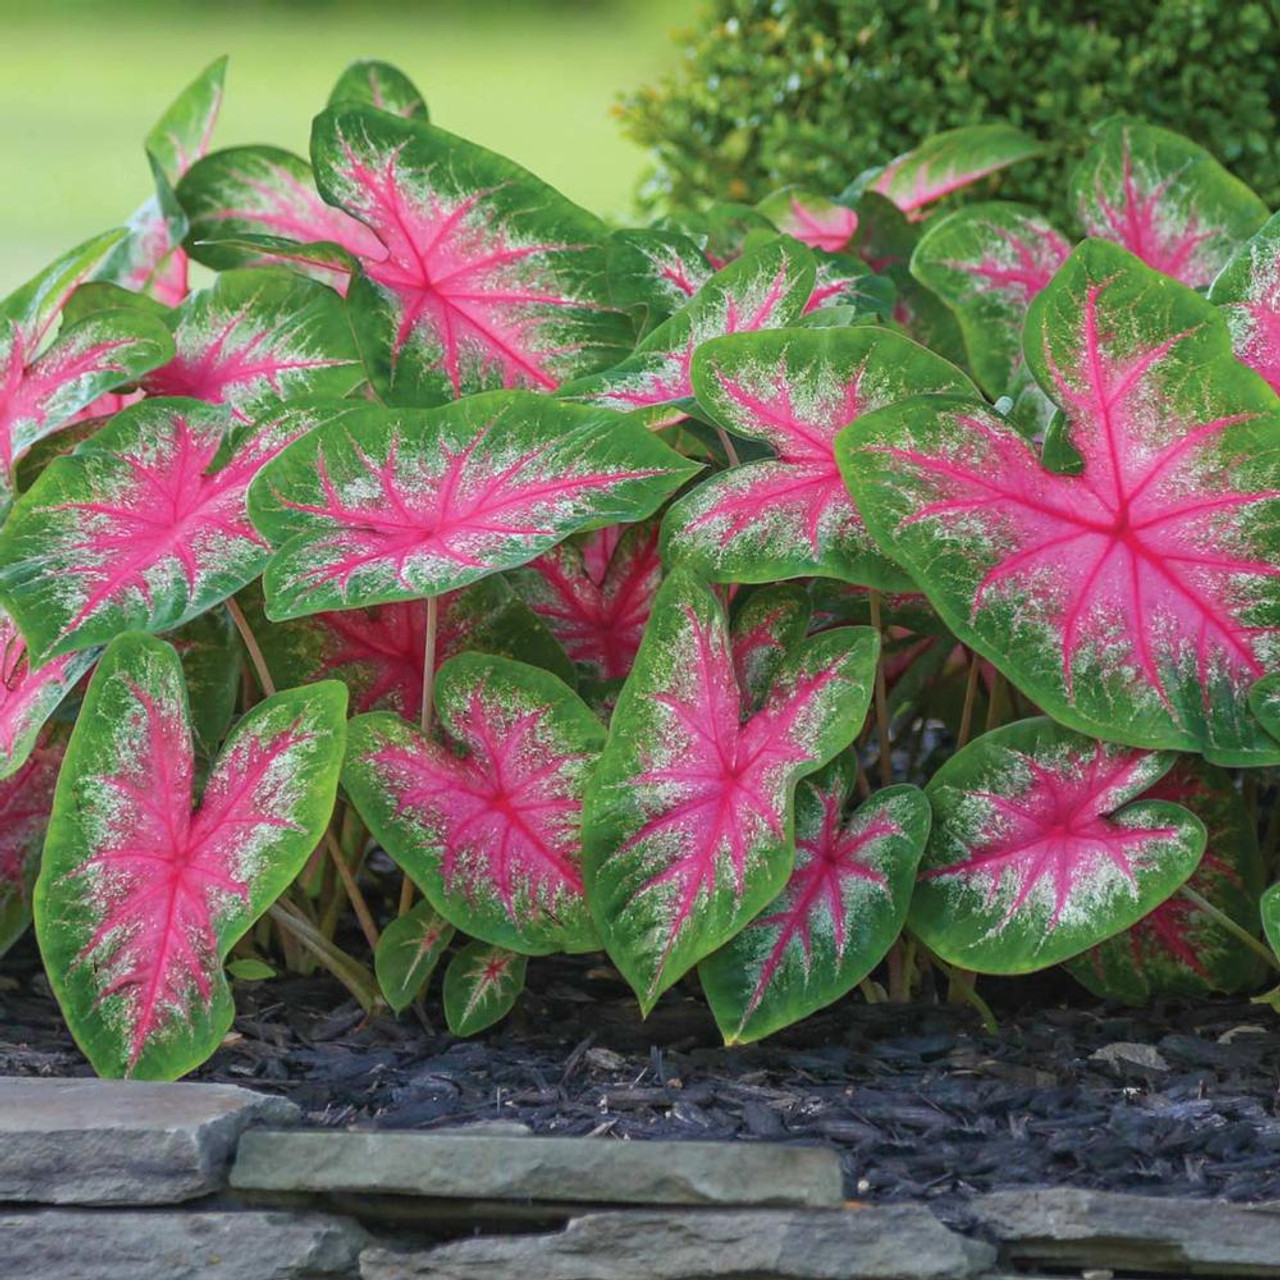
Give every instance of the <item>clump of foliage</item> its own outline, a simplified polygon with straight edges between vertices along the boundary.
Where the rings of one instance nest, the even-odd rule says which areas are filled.
[[[513,163],[431,124],[417,88],[381,62],[351,66],[314,124],[310,161],[266,145],[209,150],[225,69],[217,63],[183,93],[147,142],[157,193],[126,225],[68,253],[1,304],[3,519],[0,542],[0,948],[33,923],[51,984],[75,1038],[100,1074],[174,1078],[203,1061],[232,1024],[234,983],[321,964],[367,1009],[410,1007],[441,963],[447,1025],[467,1036],[505,1016],[545,954],[605,951],[648,1011],[674,984],[698,981],[729,1044],[767,1035],[860,988],[868,1000],[912,998],[944,978],[973,1001],[973,974],[1019,974],[1062,963],[1089,989],[1121,999],[1257,989],[1280,934],[1276,806],[1280,737],[1280,232],[1262,200],[1189,140],[1129,119],[1099,129],[1070,184],[1071,226],[1022,205],[986,201],[939,214],[945,196],[1040,155],[1036,141],[1004,125],[946,132],[887,164],[840,198],[796,189],[614,231]]]
[[[1198,0],[1141,0],[1128,4],[982,0],[708,0],[698,26],[684,36],[682,68],[660,85],[631,94],[622,106],[625,128],[656,157],[644,194],[650,201],[687,205],[708,198],[756,201],[777,186],[796,183],[821,191],[840,191],[853,176],[945,129],[995,120],[1010,122],[1056,149],[1060,166],[1013,178],[1009,194],[1055,209],[1064,173],[1087,145],[1088,129],[1116,112],[1132,113],[1191,136],[1218,156],[1273,206],[1280,204],[1280,170],[1271,141],[1280,122],[1280,33],[1272,6],[1252,0],[1226,6]]]

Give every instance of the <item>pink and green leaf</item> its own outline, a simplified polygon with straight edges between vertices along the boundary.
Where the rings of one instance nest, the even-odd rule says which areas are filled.
[[[760,212],[771,221],[780,233],[790,236],[811,248],[832,254],[844,251],[849,245],[858,227],[858,217],[854,210],[820,195],[795,188],[784,188],[773,193],[757,206]]]
[[[54,791],[66,744],[65,735],[49,736],[30,753],[18,770],[0,781],[0,957],[4,954],[25,931],[31,919],[33,893],[40,864],[40,856],[53,803]]]
[[[662,576],[655,522],[642,522],[621,529],[615,526],[593,531],[577,541],[567,539],[510,576],[511,583],[547,627],[582,674],[597,682],[619,681],[627,675],[636,657]]]
[[[635,666],[618,700],[608,743],[587,792],[584,828],[584,865],[588,895],[606,950],[635,991],[646,1014],[664,990],[736,933],[784,888],[794,860],[792,799],[797,780],[821,767],[852,739],[864,719],[878,653],[878,636],[869,629],[840,629],[805,642],[791,652],[759,709],[752,712],[735,670],[728,618],[715,592],[686,571],[676,569],[661,587]]]
[[[302,438],[263,473],[251,492],[250,505],[255,525],[277,547],[265,576],[268,615],[275,620],[330,610],[438,595],[532,560],[569,535],[593,525],[642,519],[650,514],[696,469],[639,424],[614,415],[525,392],[494,392],[431,410],[357,410]]]
[[[1065,725],[1137,746],[1195,750],[1224,765],[1280,759],[1280,750],[1248,711],[1248,688],[1280,660],[1280,402],[1261,379],[1235,361],[1222,315],[1197,294],[1111,245],[1091,240],[1082,245],[1031,305],[1026,332],[1026,356],[1034,376],[1064,410],[1050,431],[1045,454],[1079,459],[1071,475],[1049,470],[1020,430],[973,399],[916,397],[859,420],[837,443],[837,456],[858,508],[876,541],[914,577],[953,633],[1000,668],[1021,690]]]
[[[1141,798],[1175,762],[1172,753],[1139,751],[1082,737],[1045,719],[1021,721],[987,733],[953,756],[925,787],[933,810],[933,825],[911,906],[909,926],[925,945],[945,961],[976,972],[1015,974],[1033,971],[1077,955],[1136,923],[1164,901],[1193,873],[1205,848],[1206,827],[1191,811],[1169,801]]]
[[[66,695],[93,664],[98,654],[92,651],[63,655],[35,668],[31,665],[26,644],[14,621],[4,610],[0,608],[0,779],[6,778],[23,766],[37,743],[43,726],[58,708]]]
[[[691,374],[695,350],[710,339],[728,334],[786,327],[798,321],[813,290],[817,270],[811,251],[786,237],[776,237],[753,249],[709,278],[691,299],[642,341],[633,355],[606,372],[573,383],[563,389],[564,397],[624,412],[645,410],[655,426],[682,418],[695,397]]]
[[[222,273],[211,288],[192,294],[178,310],[174,332],[175,354],[171,360],[150,372],[141,383],[149,395],[186,397],[225,406],[240,423],[253,424],[287,400],[303,398],[341,399],[363,380],[363,371],[341,298],[329,288],[285,271],[235,270]]]
[[[663,523],[662,554],[666,563],[683,563],[717,581],[760,582],[785,577],[820,575],[892,590],[910,587],[910,581],[877,547],[852,501],[835,460],[836,434],[863,415],[915,393],[972,393],[972,384],[958,369],[903,337],[881,327],[860,327],[744,334],[713,340],[701,346],[692,364],[692,383],[703,411],[733,434],[768,446],[776,456],[730,468],[704,481],[674,504]]]
[[[322,112],[313,127],[312,152],[317,184],[325,199],[360,221],[375,238],[376,247],[358,254],[361,268],[348,293],[348,306],[371,382],[385,401],[403,404],[436,405],[480,391],[517,388],[545,391],[615,361],[630,345],[630,324],[611,306],[605,260],[606,229],[599,220],[511,161],[423,122],[404,120],[368,107],[342,106]]]
[[[880,790],[850,814],[857,765],[847,752],[816,775],[801,782],[796,795],[796,863],[784,890],[724,947],[700,963],[699,976],[716,1021],[728,1045],[757,1040],[803,1018],[847,994],[879,964],[904,927],[919,862],[928,836],[931,814],[929,803],[917,788],[903,785]]]
[[[259,704],[241,720],[221,751],[197,805],[188,696],[177,652],[159,640],[131,632],[110,645],[92,679],[60,773],[35,901],[36,929],[49,978],[71,1032],[100,1076],[171,1080],[194,1068],[218,1046],[235,1013],[221,965],[231,947],[296,876],[323,834],[334,802],[345,736],[345,689],[333,681],[281,693]]]
[[[454,936],[456,929],[427,902],[421,901],[407,913],[390,922],[381,934],[375,954],[375,971],[382,994],[393,1011],[400,1013],[421,993]]]
[[[894,159],[874,179],[869,190],[890,200],[908,217],[919,218],[934,203],[1011,166],[1043,154],[1043,145],[1018,129],[1005,123],[966,126],[935,134],[915,149]]]
[[[1022,331],[1030,301],[1044,288],[1069,255],[1072,245],[1038,213],[1029,207],[1003,202],[991,202],[966,206],[930,224],[911,257],[911,274],[952,308],[963,335],[969,364],[984,390],[993,398],[1011,392],[1022,367]]]
[[[175,186],[192,166],[208,153],[223,98],[227,59],[224,55],[211,63],[179,94],[146,137],[146,153],[155,161],[170,184]]]
[[[462,1037],[474,1035],[501,1020],[510,1012],[524,988],[528,958],[524,955],[474,940],[454,954],[446,970],[443,987],[443,1002],[447,1026],[452,1034]]]
[[[1256,983],[1260,972],[1256,954],[1189,898],[1175,894],[1134,925],[1067,963],[1067,969],[1093,993],[1139,1005],[1159,995],[1203,996],[1241,991]],[[1241,796],[1228,773],[1186,755],[1139,798],[1175,802],[1198,816],[1207,830],[1205,854],[1186,885],[1245,929],[1256,933],[1263,869],[1256,836]]]
[[[427,607],[423,599],[328,612],[276,623],[267,621],[260,592],[252,586],[239,594],[239,601],[256,634],[276,684],[298,685],[325,678],[340,679],[348,688],[353,711],[360,714],[377,710],[392,711],[415,723],[420,718],[424,668]],[[573,682],[573,668],[561,647],[540,620],[498,575],[440,597],[437,625],[436,665],[465,650],[516,658]]]
[[[584,894],[581,860],[582,793],[605,740],[603,725],[570,688],[548,673],[510,659],[464,653],[441,666],[436,685],[436,705],[445,740],[433,741],[395,714],[374,713],[352,721],[344,787],[374,836],[445,918],[472,937],[526,954],[593,950],[600,945]]]
[[[270,553],[266,542],[249,522],[245,499],[250,482],[273,456],[316,423],[319,410],[286,410],[264,424],[227,456],[223,448],[227,417],[223,410],[191,400],[154,400],[124,410],[72,454],[54,460],[20,499],[0,535],[0,596],[40,661],[103,643],[125,630],[165,631],[188,621],[244,586],[262,571]]]
[[[1137,121],[1118,119],[1098,127],[1095,142],[1072,174],[1069,198],[1085,234],[1104,239],[1124,247],[1152,268],[1197,289],[1210,285],[1235,251],[1265,223],[1270,212],[1256,194],[1227,171],[1207,151],[1179,134]]]
[[[428,118],[427,104],[410,78],[392,64],[377,60],[356,60],[344,70],[330,94],[327,105],[331,107],[350,104],[365,105],[407,119],[420,119],[424,121]]]
[[[1208,299],[1224,311],[1237,358],[1264,377],[1274,390],[1280,391],[1280,214],[1269,220],[1255,235],[1239,248],[1211,285]]]
[[[811,601],[800,583],[783,582],[758,588],[735,600],[730,616],[730,645],[734,669],[746,708],[753,711],[763,704],[788,658],[805,636],[811,617]]]
[[[690,301],[714,273],[714,269],[692,239],[676,230],[625,229],[611,233],[607,243],[607,267],[612,305],[634,318],[642,338]]]
[[[218,605],[163,636],[179,655],[189,699],[192,736],[198,765],[202,767],[212,761],[235,715],[245,658],[236,628],[226,607]]]

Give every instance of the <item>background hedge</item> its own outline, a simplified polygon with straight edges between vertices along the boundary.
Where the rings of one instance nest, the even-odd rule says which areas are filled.
[[[1062,169],[1078,152],[1090,125],[1115,113],[1132,113],[1181,131],[1209,148],[1273,208],[1280,204],[1280,4],[1275,0],[907,0],[710,0],[700,28],[684,35],[683,70],[660,85],[642,90],[622,104],[626,131],[655,153],[655,165],[640,194],[645,205],[692,204],[709,197],[754,201],[779,184],[798,183],[837,193],[851,178],[942,129],[993,119],[1005,119],[1055,143],[1059,162],[1012,175],[1002,192],[1061,211]]]

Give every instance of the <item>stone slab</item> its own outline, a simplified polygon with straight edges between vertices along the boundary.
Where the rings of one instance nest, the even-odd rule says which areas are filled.
[[[62,1280],[238,1280],[352,1280],[357,1274],[359,1254],[371,1238],[350,1220],[323,1214],[246,1211],[32,1209],[0,1212],[0,1280],[33,1280],[34,1276]]]
[[[1013,1264],[1107,1269],[1179,1276],[1215,1276],[1280,1277],[1280,1214],[1244,1208],[1225,1202],[1129,1195],[1068,1188],[992,1192],[971,1202],[967,1212],[975,1226],[1002,1242],[1004,1254]]]
[[[276,1131],[258,1130],[243,1135],[232,1171],[231,1186],[256,1191],[377,1192],[430,1197],[460,1197],[588,1204],[833,1206],[842,1203],[842,1174],[836,1152],[823,1148],[760,1143],[627,1142],[611,1139],[434,1135],[429,1133]]]
[[[481,1236],[407,1253],[372,1247],[361,1256],[361,1280],[508,1280],[522,1276],[546,1280],[799,1280],[972,1280],[989,1275],[996,1256],[993,1246],[952,1233],[927,1210],[913,1205],[809,1211],[723,1210],[607,1212],[575,1219],[561,1232],[538,1235]]]
[[[239,1136],[252,1123],[288,1124],[300,1115],[288,1101],[227,1085],[28,1078],[0,1078],[0,1201],[53,1204],[151,1204],[183,1201],[222,1189]]]

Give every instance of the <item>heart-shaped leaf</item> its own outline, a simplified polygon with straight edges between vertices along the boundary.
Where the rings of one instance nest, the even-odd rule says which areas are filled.
[[[303,398],[341,399],[363,380],[363,371],[340,296],[327,287],[283,271],[237,270],[222,273],[211,288],[193,293],[178,310],[174,329],[175,357],[146,376],[141,385],[152,396],[186,397],[226,406],[239,422],[252,425],[277,408],[281,402]]]
[[[1280,759],[1276,746],[1247,711],[1247,687],[1280,659],[1280,568],[1275,567],[1280,535],[1280,402],[1260,378],[1235,362],[1223,318],[1207,301],[1113,246],[1092,240],[1080,247],[1032,305],[1027,324],[1026,355],[1033,373],[1064,410],[1045,448],[1079,458],[1076,475],[1049,471],[1019,430],[975,401],[934,397],[908,400],[861,420],[837,442],[837,456],[862,516],[881,547],[907,569],[956,636],[983,654],[1062,724],[1138,746],[1192,749],[1224,764]]]
[[[986,393],[995,398],[1012,390],[1022,366],[1022,332],[1028,306],[1071,253],[1071,244],[1032,208],[1005,202],[992,202],[966,206],[929,225],[911,257],[910,270],[915,277],[950,306],[960,326],[970,366]]]
[[[359,104],[376,108],[407,119],[420,119],[425,121],[428,117],[427,105],[418,89],[406,75],[392,64],[376,60],[357,60],[350,64],[342,73],[329,96],[328,105]]]
[[[572,383],[563,389],[563,396],[625,412],[647,410],[654,426],[683,417],[695,394],[690,374],[695,350],[708,340],[722,335],[783,327],[798,321],[813,290],[817,271],[811,252],[790,238],[780,237],[766,241],[712,276],[688,302],[644,339],[633,355],[607,372]]]
[[[446,970],[443,988],[443,1001],[447,1026],[452,1034],[462,1037],[474,1035],[504,1018],[511,1010],[524,988],[528,957],[485,943],[472,941],[453,955]]]
[[[581,542],[565,541],[510,575],[511,581],[538,617],[543,620],[573,662],[586,676],[597,681],[615,681],[626,677],[638,651],[662,575],[655,522],[643,522],[626,527],[612,526],[587,534]]]
[[[828,632],[797,647],[783,664],[769,693],[753,714],[736,677],[725,610],[712,590],[685,570],[674,570],[661,588],[636,662],[618,701],[608,742],[587,792],[584,827],[584,866],[588,895],[606,948],[648,1012],[664,989],[731,937],[784,887],[794,858],[792,799],[797,779],[819,768],[853,738],[865,715],[879,648],[876,632],[859,628]]]
[[[1171,895],[1194,871],[1205,848],[1205,825],[1189,811],[1168,801],[1137,798],[1174,764],[1173,754],[1136,751],[1084,738],[1043,718],[1018,722],[985,734],[954,755],[925,787],[933,810],[933,826],[911,907],[909,925],[924,944],[946,961],[980,973],[1026,973],[1066,959],[1131,926]]]
[[[590,950],[599,945],[584,896],[580,859],[582,792],[606,736],[600,722],[570,688],[550,674],[511,659],[464,653],[441,666],[436,685],[436,707],[447,741],[435,743],[396,715],[376,713],[352,721],[344,786],[370,830],[440,913],[472,937],[525,953]]]
[[[6,778],[22,766],[35,746],[42,728],[69,692],[96,660],[97,652],[89,651],[64,655],[33,669],[29,660],[26,643],[12,618],[0,608],[0,779]]]
[[[363,222],[376,235],[377,249],[359,254],[362,271],[349,289],[349,307],[370,379],[385,401],[404,404],[437,404],[479,391],[510,387],[549,391],[573,377],[611,363],[630,346],[630,325],[610,307],[602,223],[513,162],[425,123],[405,120],[367,107],[345,106],[326,110],[313,125],[312,154],[317,184],[325,199]]]
[[[646,335],[689,301],[714,273],[714,269],[692,239],[680,232],[651,229],[626,229],[613,232],[607,242],[607,269],[613,306],[635,318],[640,336]]]
[[[762,582],[784,577],[823,575],[893,590],[910,587],[910,580],[876,547],[849,495],[835,460],[835,435],[862,415],[918,392],[972,392],[972,383],[953,366],[905,338],[881,327],[741,334],[702,344],[693,361],[692,382],[703,410],[733,434],[769,445],[777,457],[735,466],[703,482],[673,505],[663,524],[662,555],[667,563],[683,563],[718,581]]]
[[[260,593],[250,587],[238,597],[255,633],[277,685],[299,685],[323,678],[338,678],[348,686],[353,712],[392,711],[415,723],[421,712],[427,621],[427,602],[418,600],[322,613],[278,623],[267,621]],[[470,650],[518,658],[572,682],[574,670],[556,639],[502,578],[494,576],[439,598],[435,651],[438,666],[451,656]]]
[[[120,413],[73,454],[55,459],[21,498],[0,534],[0,594],[32,649],[43,660],[105,642],[126,629],[165,631],[189,620],[244,586],[261,572],[269,556],[265,541],[250,525],[245,505],[248,485],[269,460],[317,421],[318,410],[282,411],[224,459],[225,411],[196,401],[163,399],[144,402]]]
[[[295,876],[321,837],[332,810],[344,747],[346,690],[334,681],[276,694],[247,713],[227,740],[197,805],[188,699],[177,653],[162,641],[131,632],[110,644],[94,674],[60,774],[35,900],[36,928],[49,979],[72,1033],[100,1076],[171,1079],[190,1071],[214,1050],[233,1020],[233,1004],[220,966],[232,946]]]
[[[1209,152],[1179,134],[1134,120],[1116,119],[1098,128],[1095,141],[1070,178],[1070,199],[1084,233],[1122,245],[1149,266],[1195,288],[1208,286],[1238,247],[1263,225],[1270,212],[1257,195],[1220,165]]]
[[[392,1010],[398,1013],[407,1007],[422,990],[454,936],[455,930],[427,901],[421,901],[406,914],[390,922],[381,934],[375,954],[375,972],[382,992]]]
[[[1202,996],[1245,989],[1258,979],[1258,959],[1255,953],[1189,898],[1174,894],[1139,922],[1066,964],[1070,972],[1094,993],[1138,1005],[1157,995]],[[1186,755],[1139,799],[1173,801],[1196,815],[1207,827],[1206,853],[1186,885],[1242,926],[1256,933],[1263,869],[1252,821],[1229,774]]]
[[[1280,390],[1280,215],[1276,215],[1238,250],[1213,282],[1208,295],[1210,301],[1222,308],[1231,331],[1234,350],[1238,359],[1261,374],[1275,390]]]
[[[376,235],[360,221],[322,201],[308,163],[284,149],[268,146],[234,147],[212,153],[194,165],[178,185],[176,195],[190,222],[188,248],[193,258],[216,269],[257,266],[277,259],[345,292],[354,260],[363,255],[377,256],[382,250]]]
[[[439,594],[530,560],[584,526],[647,517],[697,467],[677,455],[636,422],[525,392],[479,394],[434,410],[358,410],[305,437],[265,471],[250,495],[254,524],[278,547],[265,576],[268,615],[274,619]]]
[[[54,791],[66,744],[65,736],[57,735],[35,748],[15,773],[0,781],[0,957],[4,954],[23,933],[31,920],[33,892],[40,864],[40,855],[53,802]]]
[[[847,248],[857,229],[858,219],[855,210],[819,195],[794,188],[785,188],[770,195],[756,207],[779,231],[814,249],[829,253],[839,253]]]
[[[849,815],[857,764],[847,752],[813,777],[800,782],[796,797],[796,863],[783,892],[726,945],[701,963],[698,976],[727,1044],[755,1041],[805,1017],[845,995],[883,959],[905,923],[916,872],[929,832],[930,807],[922,792],[908,785],[880,790]]]
[[[966,126],[935,134],[919,146],[891,161],[874,179],[868,189],[888,199],[909,216],[920,217],[928,206],[1014,164],[1043,154],[1042,144],[1006,123]]]
[[[807,593],[799,583],[779,583],[751,591],[744,599],[737,599],[731,614],[730,645],[735,674],[747,708],[753,711],[764,702],[792,651],[805,635],[811,616],[811,603]]]

